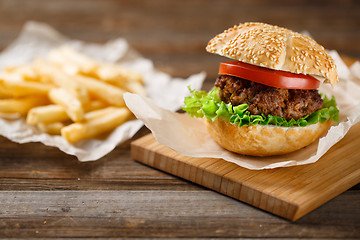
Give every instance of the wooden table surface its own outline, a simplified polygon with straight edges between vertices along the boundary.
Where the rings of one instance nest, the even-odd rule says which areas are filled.
[[[109,154],[95,162],[81,163],[57,149],[45,146],[39,143],[16,144],[0,136],[0,237],[32,238],[77,237],[137,237],[141,238],[160,237],[174,238],[178,237],[199,238],[219,237],[248,238],[360,238],[360,185],[355,186],[314,211],[295,222],[288,221],[202,187],[148,167],[132,160],[130,156],[130,140],[122,144]],[[224,29],[245,21],[260,21],[287,27],[297,31],[308,30],[314,38],[328,49],[335,49],[345,55],[360,58],[360,1],[265,1],[261,0],[247,1],[220,1],[190,0],[176,1],[156,0],[152,1],[138,0],[133,1],[97,0],[29,0],[0,0],[0,49],[5,48],[17,35],[26,21],[35,20],[48,23],[71,38],[100,43],[119,37],[125,37],[133,47],[146,57],[153,60],[156,68],[177,77],[184,77],[202,71],[208,72],[204,88],[209,90],[216,76],[218,64],[223,58],[206,53],[204,48],[210,38]],[[134,138],[138,138],[150,132],[144,127]]]

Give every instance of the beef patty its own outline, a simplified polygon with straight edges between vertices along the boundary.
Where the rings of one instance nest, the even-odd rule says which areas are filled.
[[[220,75],[215,82],[215,86],[219,88],[220,99],[226,103],[230,103],[234,106],[246,103],[249,105],[248,109],[250,113],[258,115],[260,114],[278,116],[289,120],[293,118],[296,120],[305,116],[310,115],[316,111],[321,109],[323,105],[323,101],[317,90],[287,89],[272,87],[229,75]]]

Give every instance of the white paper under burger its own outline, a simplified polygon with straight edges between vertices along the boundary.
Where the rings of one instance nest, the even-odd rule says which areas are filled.
[[[161,106],[172,111],[179,109],[187,92],[187,86],[190,85],[197,89],[201,88],[205,75],[204,73],[191,76],[187,79],[177,79],[154,69],[153,63],[149,60],[144,58],[131,48],[124,38],[119,38],[108,42],[104,44],[92,44],[66,38],[48,25],[42,23],[28,22],[17,39],[0,54],[0,70],[7,66],[11,66],[29,62],[36,56],[45,56],[53,48],[63,45],[68,45],[100,61],[118,62],[142,74],[145,84],[146,91],[150,99],[151,99]],[[68,154],[74,155],[81,161],[86,161],[97,160],[111,151],[119,144],[131,138],[143,125],[142,121],[136,120],[127,122],[115,129],[106,139],[98,140],[85,140],[72,144],[69,143],[60,136],[52,136],[41,132],[35,127],[27,125],[24,119],[12,120],[7,120],[0,117],[0,134],[13,141],[19,143],[36,142],[41,142],[46,145],[56,147]],[[167,88],[167,92],[162,90]]]
[[[192,118],[185,114],[176,113],[163,109],[149,99],[133,94],[126,94],[124,98],[129,109],[151,130],[158,142],[171,148],[177,152],[186,156],[220,158],[246,168],[255,170],[285,167],[314,163],[339,141],[343,138],[351,127],[360,121],[360,78],[356,77],[360,70],[360,63],[356,62],[349,68],[345,65],[336,51],[329,51],[338,67],[338,72],[340,80],[333,89],[330,84],[322,84],[319,91],[330,97],[334,95],[336,98],[340,112],[340,123],[330,128],[326,135],[305,148],[286,155],[267,157],[253,157],[235,154],[225,150],[215,143],[206,130],[204,125],[201,119]]]

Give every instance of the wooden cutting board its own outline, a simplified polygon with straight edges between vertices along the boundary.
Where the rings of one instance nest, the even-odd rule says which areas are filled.
[[[351,128],[347,135],[327,152],[317,163],[300,166],[265,170],[250,170],[221,159],[187,157],[179,154],[167,147],[158,143],[151,133],[131,143],[132,158],[140,162],[211,189],[277,215],[294,221],[360,182],[360,123]]]

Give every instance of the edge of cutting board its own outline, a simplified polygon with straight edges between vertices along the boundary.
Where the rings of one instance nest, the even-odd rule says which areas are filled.
[[[205,158],[199,158],[184,156],[157,142],[151,133],[131,143],[131,155],[133,159],[150,166],[193,182],[213,190],[290,220],[294,221],[313,210],[360,182],[360,153],[358,149],[360,145],[360,123],[351,128],[347,135],[338,143],[334,146],[316,163],[292,167],[263,170],[250,170],[221,159]]]

